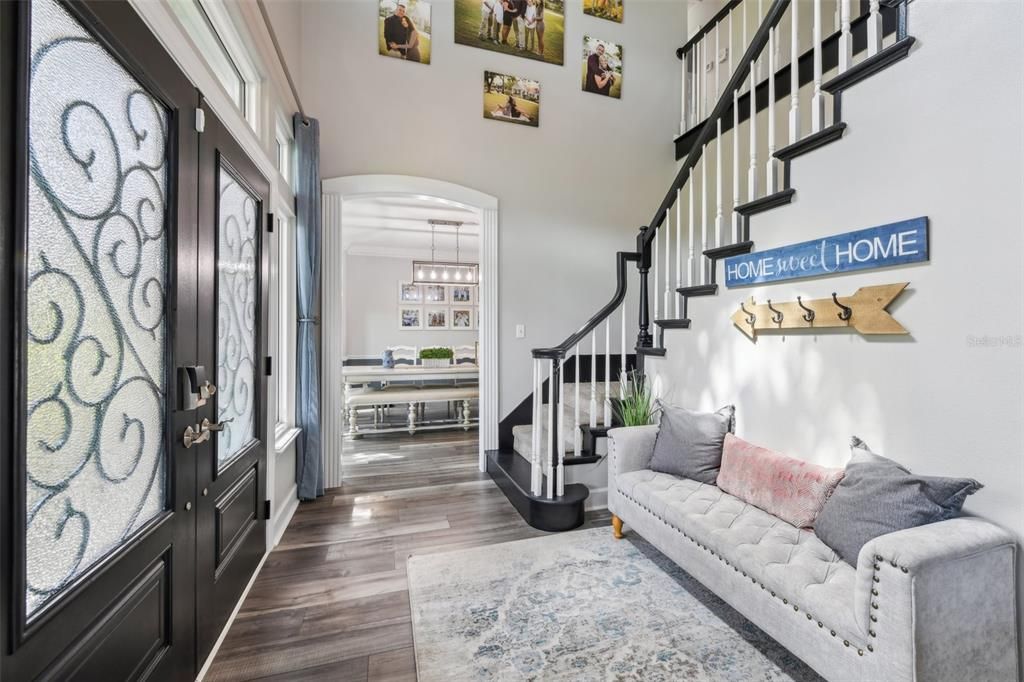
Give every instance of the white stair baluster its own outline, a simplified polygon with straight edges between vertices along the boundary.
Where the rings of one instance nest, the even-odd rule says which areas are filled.
[[[762,80],[764,77],[764,57],[763,52],[756,57],[756,77],[758,81]],[[758,0],[757,9],[757,22],[758,26],[764,19],[763,0]],[[753,90],[755,86],[753,84],[751,90]],[[752,73],[754,70],[752,67]]]
[[[687,72],[688,66],[688,53],[684,53],[681,58],[681,88],[680,111],[680,127],[679,134],[681,135],[686,132],[688,118],[687,114],[688,84]]]
[[[604,386],[605,390],[604,405],[603,424],[606,428],[610,425],[611,419],[610,385],[611,355],[611,317],[610,314],[605,323],[605,379]]]
[[[881,50],[882,24],[882,18],[880,12],[880,0],[870,0],[869,5],[869,16],[867,22],[867,56],[872,56],[876,54]]]
[[[798,8],[800,4],[799,0],[790,4],[791,18],[791,48],[790,52],[791,66],[791,89],[789,119],[789,143],[792,144],[798,141],[800,136],[799,97],[799,25]]]
[[[770,195],[776,192],[776,160],[774,156],[776,149],[775,136],[775,80],[774,76],[777,66],[775,59],[776,28],[772,28],[769,32],[768,55],[769,70],[768,87],[768,149],[766,165],[766,187],[765,194]]]
[[[682,253],[682,223],[681,219],[682,207],[682,190],[677,188],[676,195],[676,257],[676,277],[675,286],[677,289],[683,286]],[[675,303],[674,307],[675,311],[674,317],[678,319],[680,315],[680,295],[675,295],[674,299]]]
[[[692,128],[699,121],[698,88],[699,71],[698,70],[698,45],[694,44],[691,48],[689,55],[691,71],[690,75],[691,79],[690,85],[691,93],[689,108],[689,114],[691,118],[687,129]]]
[[[548,378],[549,394],[547,421],[547,445],[546,449],[547,457],[545,465],[545,472],[547,475],[547,498],[553,498],[554,491],[553,486],[554,482],[552,474],[552,465],[554,461],[555,453],[553,446],[554,424],[554,410],[556,402],[554,398],[555,384],[554,377],[556,360],[551,358],[549,366]]]
[[[564,462],[566,450],[564,427],[565,422],[564,377],[564,367],[565,361],[563,357],[560,363],[559,382],[558,417],[557,431],[558,439],[557,487],[555,492],[560,498],[564,493]],[[549,497],[551,497],[551,486],[549,482]]]
[[[727,80],[732,78],[733,72],[733,17],[735,13],[735,7],[728,15],[728,20],[727,33],[729,37],[727,49]]]
[[[722,132],[722,118],[719,117],[716,124],[717,134],[715,141],[716,153],[716,206],[715,229],[715,246],[723,246],[725,242],[723,227],[724,216],[723,211],[723,183],[722,150],[723,143]]]
[[[620,383],[626,374],[627,368],[626,335],[627,323],[627,307],[624,300],[622,306],[620,350]],[[622,393],[621,384],[620,385],[620,398]]]
[[[688,187],[688,208],[689,218],[687,282],[687,286],[693,286],[697,264],[695,260],[696,255],[695,204],[695,198],[694,194],[696,182],[692,173],[687,183]]]
[[[813,54],[813,71],[814,93],[811,101],[812,133],[818,132],[822,129],[824,117],[824,100],[822,90],[822,56],[821,33],[821,20],[822,0],[813,0],[813,23],[812,32]]]
[[[667,213],[661,229],[665,234],[665,239],[664,250],[665,254],[664,273],[664,297],[662,309],[665,319],[672,318],[670,293],[671,289],[671,250],[670,246],[671,226],[671,206]]]
[[[596,372],[597,368],[596,349],[596,330],[591,332],[591,373],[589,423],[592,428],[597,427],[597,396],[596,392],[597,382],[597,377]]]
[[[852,65],[853,47],[850,20],[850,0],[839,0],[840,22],[839,55],[838,72],[843,73],[849,69]]]
[[[757,197],[757,161],[756,88],[756,83],[754,73],[754,65],[752,62],[750,74],[750,116],[749,120],[750,138],[750,164],[748,172],[748,201],[754,201]]]
[[[732,238],[735,244],[740,241],[740,215],[736,210],[740,203],[740,141],[738,105],[739,89],[733,91],[733,123],[732,134],[733,152],[732,169],[733,173],[732,182],[733,200],[732,223]]]
[[[531,493],[535,495],[541,495],[540,484],[540,456],[543,396],[540,375],[540,362],[537,358],[533,360],[533,406],[531,452]]]
[[[840,14],[840,0],[834,0],[833,27],[833,32],[838,32],[840,29],[840,21],[841,23]]]
[[[581,379],[580,366],[580,346],[578,342],[575,349],[574,414],[574,447],[573,451],[575,456],[581,455],[582,435],[580,428],[580,414],[581,410],[580,399],[580,383]]]
[[[719,32],[721,21],[715,24],[714,32],[715,36],[714,46],[715,52],[713,57],[715,86],[714,93],[712,99],[716,101],[716,103],[720,95],[720,62],[719,58],[720,52],[720,32]]]
[[[659,252],[659,236],[656,231],[653,241],[653,268],[652,273],[653,279],[650,289],[653,302],[653,320],[659,320],[659,293],[660,289],[659,284],[659,267],[660,263]]]
[[[746,50],[749,44],[748,41],[748,6],[752,4],[744,2],[739,5],[743,14],[742,29],[742,47],[741,54]]]
[[[708,239],[708,221],[707,188],[707,154],[706,145],[702,146],[701,167],[701,244],[700,249],[701,271],[701,284],[708,284],[708,260],[704,255],[704,251],[709,248]]]

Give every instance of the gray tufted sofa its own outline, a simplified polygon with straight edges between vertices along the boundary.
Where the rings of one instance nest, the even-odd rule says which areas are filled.
[[[609,471],[608,504],[618,536],[622,521],[826,678],[833,681],[1018,680],[1015,581],[1016,540],[1012,534],[984,520],[965,517],[892,533],[873,540],[861,550],[856,569],[843,561],[810,531],[795,527],[712,486],[648,470],[658,426],[618,428],[609,432]]]

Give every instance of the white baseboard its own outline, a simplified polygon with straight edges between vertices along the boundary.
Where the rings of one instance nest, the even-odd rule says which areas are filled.
[[[269,555],[269,551],[265,552],[252,576],[247,584],[208,656],[198,674],[196,678],[196,682],[201,682],[212,664],[239,611]]]
[[[593,488],[590,490],[590,494],[585,503],[585,511],[599,510],[607,508],[607,501],[608,497],[607,492],[607,487],[601,488]]]
[[[297,494],[297,484],[287,493],[288,504],[284,506],[271,522],[273,530],[271,547],[265,552],[234,608],[197,677],[197,682],[201,682],[212,664],[231,626],[262,568],[270,552],[280,541],[299,505]]]
[[[280,511],[271,522],[273,527],[272,542],[271,546],[268,551],[273,549],[280,541],[286,529],[299,506],[299,500],[297,494],[297,485],[294,485],[287,494],[286,498],[288,502]]]

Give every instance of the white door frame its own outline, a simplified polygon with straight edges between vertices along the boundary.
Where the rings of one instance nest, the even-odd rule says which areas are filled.
[[[330,178],[322,181],[323,207],[323,248],[322,263],[331,267],[322,267],[322,340],[343,338],[342,299],[338,294],[343,288],[342,206],[346,200],[402,196],[436,199],[478,211],[481,215],[479,304],[480,316],[480,357],[479,442],[478,465],[481,472],[486,470],[486,450],[498,448],[498,326],[497,321],[498,287],[498,199],[467,187],[434,179],[399,175],[360,175]],[[341,344],[324,342],[321,373],[322,385],[322,438],[325,469],[325,487],[340,486],[344,406],[342,373],[343,351]]]

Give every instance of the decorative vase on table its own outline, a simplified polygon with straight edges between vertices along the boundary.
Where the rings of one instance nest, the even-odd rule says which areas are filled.
[[[382,367],[389,369],[394,368],[395,364],[394,356],[392,350],[388,349],[382,353]]]

